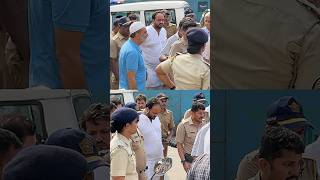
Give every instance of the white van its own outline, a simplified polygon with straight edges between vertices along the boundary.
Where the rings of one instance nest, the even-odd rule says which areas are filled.
[[[110,93],[110,99],[115,98],[116,98],[120,99],[122,104],[124,105],[129,102],[135,102],[134,98],[134,94],[138,92],[137,90],[111,90]]]
[[[178,25],[181,20],[184,16],[184,12],[186,8],[190,8],[189,4],[185,1],[150,1],[146,2],[129,3],[114,5],[110,6],[110,31],[111,33],[112,25],[117,16],[127,16],[132,13],[134,13],[138,16],[138,20],[145,24],[146,26],[151,24],[152,20],[152,15],[155,11],[164,9],[168,10],[171,16],[171,23]]]
[[[24,115],[34,123],[36,127],[36,132],[37,138],[42,144],[50,134],[54,131],[58,129],[69,127],[79,129],[79,125],[83,112],[89,107],[92,102],[90,93],[86,90],[79,90],[57,89],[52,90],[50,89],[41,90],[37,89],[20,89],[16,90],[0,90],[0,115],[2,115],[14,113],[18,113]]]

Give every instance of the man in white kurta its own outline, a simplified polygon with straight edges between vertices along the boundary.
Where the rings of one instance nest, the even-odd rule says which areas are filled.
[[[165,45],[166,44],[167,36],[166,30],[163,28],[164,22],[164,16],[163,12],[158,11],[153,14],[152,18],[152,24],[146,27],[148,35],[148,38],[142,43],[140,47],[143,53],[143,56],[147,72],[147,77],[146,88],[149,89],[160,89],[162,88],[162,84],[160,80],[159,80],[155,71],[155,69],[160,62],[159,57],[160,59],[161,51]]]
[[[196,136],[196,137],[192,150],[191,155],[194,157],[201,156],[199,155],[206,154],[210,154],[210,122],[209,122],[200,129]]]
[[[147,163],[148,169],[146,170],[146,174],[149,180],[151,178],[154,173],[154,165],[155,165],[157,161],[161,160],[163,157],[163,148],[161,136],[161,124],[159,119],[157,116],[155,119],[151,120],[145,115],[140,113],[139,117],[139,121],[138,126],[144,138],[144,146],[147,159]],[[161,178],[154,175],[153,180],[158,180]]]

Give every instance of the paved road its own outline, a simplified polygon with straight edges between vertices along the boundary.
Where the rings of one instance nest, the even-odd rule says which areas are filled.
[[[184,170],[180,161],[180,159],[176,148],[168,147],[168,157],[172,158],[173,162],[172,168],[167,172],[164,179],[167,180],[185,180],[186,174]]]

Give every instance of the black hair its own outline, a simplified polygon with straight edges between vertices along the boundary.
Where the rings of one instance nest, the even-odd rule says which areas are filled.
[[[128,18],[131,20],[129,21],[137,20],[137,15],[134,13],[130,13],[128,16]]]
[[[186,17],[182,19],[179,24],[179,28],[183,30],[183,31],[187,31],[189,28],[193,27],[197,27],[197,23],[191,18],[190,17]]]
[[[21,142],[23,142],[25,137],[28,136],[34,136],[35,134],[36,129],[34,123],[25,116],[21,114],[17,113],[12,113],[14,114],[7,114],[0,117],[0,128],[8,130],[12,132],[18,137]]]
[[[117,109],[117,106],[112,102],[110,102],[110,111],[114,109]]]
[[[196,112],[200,110],[205,110],[205,105],[203,103],[197,102],[193,102],[192,105],[191,110],[192,112]]]
[[[187,48],[187,52],[191,54],[196,54],[200,53],[200,50],[206,45],[204,44],[202,45],[197,45],[191,46],[190,44]]]
[[[135,100],[136,104],[139,99],[139,101],[144,100],[146,103],[147,101],[147,99],[145,95],[143,94],[138,94],[135,98]]]
[[[160,105],[160,103],[157,98],[151,98],[151,100],[150,98],[146,104],[146,106],[149,110],[153,108],[151,107],[154,107],[156,105]]]
[[[110,101],[116,105],[117,106],[120,104],[122,104],[121,99],[119,97],[115,96],[111,97]]]
[[[22,143],[14,133],[8,130],[0,128],[0,154],[4,154],[3,155],[7,153],[12,145],[13,145],[15,149],[23,148],[22,147]]]
[[[304,153],[305,146],[302,139],[299,135],[292,131],[286,128],[282,127],[271,127],[267,128],[265,133],[261,140],[261,145],[259,151],[259,157],[271,161],[282,156],[283,154],[282,155],[283,150],[292,151],[298,154],[300,154]]]
[[[164,12],[161,10],[159,11],[155,11],[152,15],[152,20],[155,20],[156,15],[159,14],[163,14],[165,16]]]
[[[109,122],[110,120],[110,107],[109,107],[104,104],[98,103],[94,103],[96,104],[91,104],[88,109],[84,111],[81,122],[81,128],[85,130],[86,132],[86,123],[89,122],[93,123],[94,125],[98,125],[98,122],[101,121],[105,121]]]

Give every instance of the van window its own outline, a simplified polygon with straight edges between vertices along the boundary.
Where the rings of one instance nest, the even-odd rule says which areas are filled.
[[[131,14],[133,13],[136,14],[137,18],[137,21],[140,21],[140,12],[138,11],[124,11],[120,12],[111,12],[112,20],[112,25],[118,15],[119,16],[127,17]]]
[[[18,113],[23,115],[33,122],[36,128],[36,132],[37,142],[40,143],[44,143],[47,138],[47,134],[46,129],[43,112],[43,108],[41,103],[37,101],[18,101],[16,102],[1,102],[0,105],[0,115],[5,115],[14,113]]]
[[[76,115],[77,119],[79,123],[80,124],[84,111],[89,108],[89,107],[92,103],[91,98],[88,96],[75,96],[77,97],[73,97],[73,105]]]
[[[163,9],[158,9],[160,10],[149,10],[144,12],[145,20],[145,22],[146,26],[150,25],[152,22],[152,16],[154,12],[162,10]],[[170,14],[170,23],[175,24],[176,24],[176,17],[175,10],[173,9],[166,9]]]
[[[116,98],[121,100],[121,104],[124,105],[125,105],[124,98],[123,94],[121,93],[114,93],[116,94],[112,94],[110,95],[110,99]]]

